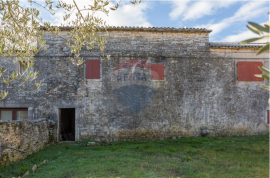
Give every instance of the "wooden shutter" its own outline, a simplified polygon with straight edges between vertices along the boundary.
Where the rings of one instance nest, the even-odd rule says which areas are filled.
[[[258,67],[260,66],[261,67],[263,66],[262,62],[250,62],[250,73],[251,77],[250,75],[251,80],[249,81],[263,81],[263,78],[255,77],[256,74],[262,74],[262,72]]]
[[[151,72],[152,80],[164,80],[164,64],[151,64]]]
[[[86,60],[86,79],[100,79],[100,60]]]
[[[239,61],[238,63],[237,61],[238,76],[238,81],[249,81],[251,80],[250,75],[250,69],[249,65],[250,66],[249,62],[247,62]]]
[[[16,110],[13,110],[12,113],[12,120],[17,120],[17,115]]]
[[[164,64],[158,64],[159,76],[159,80],[164,80]]]

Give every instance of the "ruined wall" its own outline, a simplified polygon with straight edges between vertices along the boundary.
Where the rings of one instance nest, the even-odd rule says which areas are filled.
[[[50,144],[54,142],[54,125],[49,123],[46,119],[38,119],[40,120],[28,121],[0,121],[0,139],[2,152],[1,150],[0,155],[0,166],[5,165],[11,162],[17,161],[25,158],[27,155],[40,150],[44,148]],[[15,149],[6,148],[6,146],[12,147],[18,149],[28,152],[28,154],[14,150]]]
[[[37,61],[33,69],[40,71],[38,79],[42,84],[39,91],[21,96],[23,100],[16,99],[17,94],[15,90],[4,102],[0,102],[0,107],[24,104],[30,106],[32,114],[30,114],[33,119],[40,118],[52,119],[58,124],[58,108],[75,108],[76,112],[75,131],[75,140],[88,139],[107,139],[114,140],[137,139],[156,139],[168,137],[199,136],[202,129],[208,129],[212,136],[246,135],[266,133],[268,129],[266,122],[266,114],[268,93],[258,86],[263,82],[245,83],[238,83],[236,76],[236,66],[237,56],[241,51],[218,50],[214,51],[210,49],[208,37],[210,31],[200,30],[196,31],[191,29],[184,31],[174,31],[158,30],[148,31],[112,30],[103,35],[107,37],[106,51],[103,55],[96,46],[93,50],[83,50],[81,55],[84,60],[91,59],[99,59],[103,56],[110,55],[110,60],[101,60],[101,79],[90,80],[85,78],[85,64],[78,66],[72,65],[68,58],[71,54],[63,37],[68,37],[68,31],[61,32],[59,37],[45,33],[47,51],[42,50],[36,56]],[[138,90],[142,90],[144,85],[156,92],[152,95],[148,94],[140,96],[144,105],[138,113],[132,113],[127,105],[120,101],[118,92],[119,86],[113,77],[117,67],[125,61],[136,59],[152,64],[165,64],[165,80],[156,81],[150,80],[148,84],[141,80],[133,81],[125,85],[123,81],[122,86],[140,85],[139,89],[131,89],[126,95],[131,98]],[[268,57],[255,58],[255,50],[249,50],[250,54],[240,58],[247,60],[259,60],[268,66]],[[127,100],[130,104],[133,99]]]

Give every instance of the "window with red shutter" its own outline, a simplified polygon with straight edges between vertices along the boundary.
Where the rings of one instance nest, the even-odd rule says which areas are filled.
[[[100,60],[86,60],[86,79],[100,79]]]
[[[164,64],[151,64],[151,74],[152,80],[164,80]]]
[[[263,66],[262,62],[254,62],[241,61],[237,62],[238,77],[238,81],[263,81],[263,79],[261,78],[255,77],[256,74],[262,74],[262,71],[257,67],[262,66]]]

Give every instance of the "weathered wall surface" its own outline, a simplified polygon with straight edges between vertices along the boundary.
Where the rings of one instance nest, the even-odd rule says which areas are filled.
[[[263,62],[264,66],[268,66],[268,56],[255,57],[255,50],[247,50],[250,54],[239,58],[240,50],[236,51],[219,49],[210,50],[207,31],[174,32],[119,31],[111,31],[104,34],[107,38],[106,51],[104,55],[112,55],[110,60],[101,60],[101,79],[90,80],[85,78],[85,64],[78,66],[72,65],[68,58],[71,54],[63,37],[67,37],[67,31],[60,32],[61,38],[46,34],[47,46],[47,51],[42,50],[36,57],[37,61],[33,69],[40,71],[38,81],[42,82],[41,88],[35,93],[25,94],[18,100],[16,91],[5,100],[0,102],[0,107],[4,106],[9,107],[13,105],[30,105],[32,118],[43,118],[52,119],[58,124],[58,108],[76,108],[76,114],[76,140],[87,139],[108,139],[112,140],[127,139],[155,139],[169,137],[178,137],[199,135],[202,128],[207,128],[212,136],[246,135],[266,133],[268,129],[266,122],[266,114],[268,93],[258,86],[263,82],[254,82],[238,83],[236,76],[236,60],[258,60]],[[132,59],[138,59],[157,64],[165,64],[165,81],[153,81],[148,85],[157,92],[139,113],[134,114],[120,101],[114,91],[114,82],[111,77],[114,69],[123,62]],[[103,55],[98,48],[91,50],[82,50],[83,59],[99,59]],[[130,89],[130,95],[135,94]]]
[[[30,154],[44,148],[49,144],[54,142],[54,125],[49,124],[46,119],[38,119],[40,120],[28,121],[0,121],[0,141],[2,144],[2,151],[0,154],[0,165],[5,165],[11,162],[17,161],[25,158],[28,154],[21,152],[9,148],[3,149],[7,146],[22,150],[27,152]]]

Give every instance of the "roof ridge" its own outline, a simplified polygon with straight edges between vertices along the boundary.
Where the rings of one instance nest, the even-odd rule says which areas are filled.
[[[239,44],[239,42],[208,42],[211,43],[224,44]],[[251,44],[266,44],[266,42],[262,43],[263,42],[259,43],[248,43]]]
[[[168,32],[205,32],[209,33],[213,31],[208,29],[202,28],[184,28],[166,27],[142,27],[136,26],[138,27],[132,26],[110,26],[106,28],[106,30],[111,31],[145,31],[149,31]],[[58,26],[59,29],[64,31],[67,30],[71,30],[75,27],[69,26]],[[43,26],[39,27],[44,30],[46,30],[47,29]],[[105,30],[105,28],[104,27],[100,27],[100,30]]]
[[[258,43],[240,44],[236,42],[209,42],[210,47],[228,47],[233,48],[238,47],[242,48],[247,47],[261,47],[265,45],[267,43]]]

